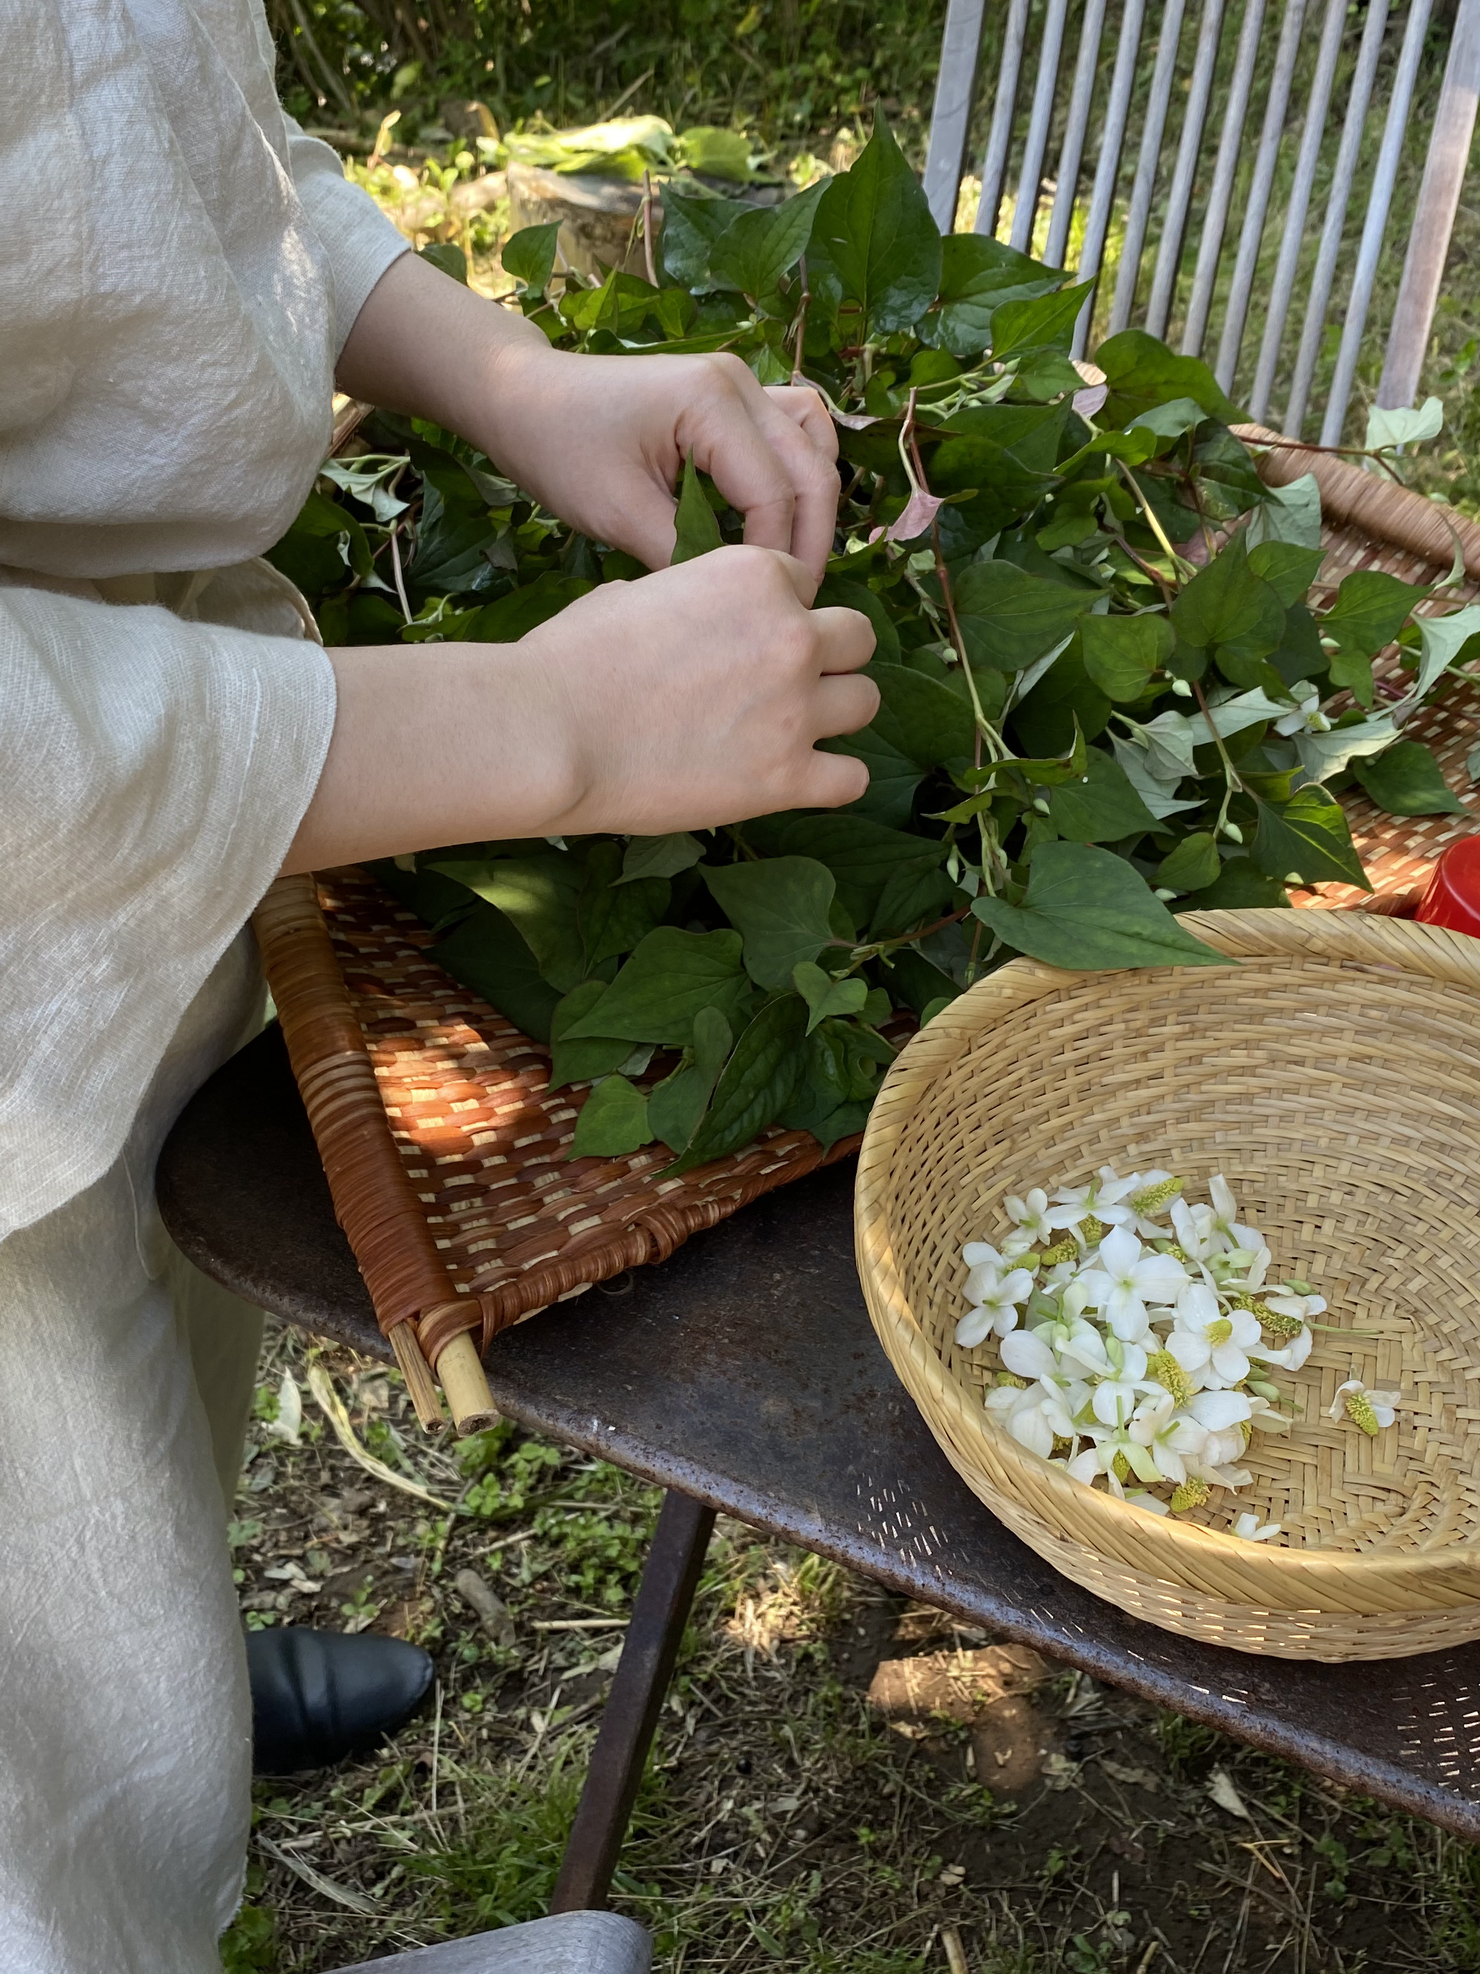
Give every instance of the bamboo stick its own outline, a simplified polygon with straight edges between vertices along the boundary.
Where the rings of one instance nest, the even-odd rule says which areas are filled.
[[[395,1324],[388,1335],[419,1421],[425,1430],[435,1431],[445,1423],[439,1395],[429,1367],[417,1341],[413,1322],[407,1321]]]
[[[497,1422],[499,1415],[493,1402],[476,1344],[471,1334],[464,1330],[445,1344],[436,1359],[435,1370],[459,1434],[464,1435],[487,1428]]]

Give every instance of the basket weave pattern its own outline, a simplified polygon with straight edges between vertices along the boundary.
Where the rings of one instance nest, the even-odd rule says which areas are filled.
[[[619,1158],[568,1158],[585,1086],[548,1092],[549,1053],[425,956],[434,935],[365,873],[349,868],[309,880],[282,880],[258,918],[259,939],[299,1081],[334,1193],[384,1329],[413,1315],[429,1362],[461,1330],[477,1331],[481,1345],[512,1321],[632,1267],[662,1260],[694,1232],[714,1226],[749,1200],[856,1148],[857,1139],[840,1141],[826,1153],[810,1133],[772,1129],[742,1151],[671,1179],[662,1176],[673,1155],[659,1145]],[[328,937],[311,982],[319,1005],[312,1032],[303,1021],[310,980],[285,977],[288,931],[321,913]],[[393,1154],[361,1178],[365,1146]],[[363,1038],[357,1060],[345,1037]]]
[[[1064,1573],[1140,1617],[1216,1643],[1286,1656],[1383,1657],[1431,1650],[1480,1636],[1480,1225],[1474,1210],[1480,1141],[1480,943],[1442,929],[1369,914],[1266,911],[1194,914],[1187,925],[1241,964],[1132,974],[1068,974],[1017,960],[964,995],[910,1044],[889,1074],[866,1131],[858,1184],[858,1259],[871,1314],[885,1349],[958,1471],[999,1517]],[[1162,1164],[1198,1185],[1222,1171],[1281,1268],[1312,1280],[1347,1336],[1321,1332],[1303,1372],[1276,1374],[1297,1402],[1289,1434],[1255,1434],[1246,1459],[1254,1484],[1190,1517],[1162,1520],[1082,1485],[1022,1449],[981,1410],[993,1351],[958,1352],[963,1243],[1001,1231],[1003,1194],[1044,1180],[1083,1184],[1103,1162],[1125,1171]],[[1396,1425],[1374,1438],[1325,1417],[1337,1386],[1351,1376],[1404,1394]],[[1249,1544],[1220,1532],[1246,1507],[1283,1526],[1279,1546]]]

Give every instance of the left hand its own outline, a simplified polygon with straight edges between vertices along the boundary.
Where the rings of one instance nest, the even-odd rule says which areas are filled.
[[[543,505],[580,530],[657,568],[669,563],[675,542],[675,488],[688,452],[745,519],[746,543],[790,552],[820,581],[831,549],[839,495],[836,434],[821,398],[807,387],[762,387],[740,358],[723,354],[680,356],[589,356],[555,351],[534,325],[475,294],[409,254],[392,264],[360,311],[339,363],[339,388],[380,404],[434,419],[478,446]]]
[[[583,356],[546,349],[507,350],[496,396],[488,405],[485,449],[529,493],[590,536],[626,550],[654,569],[668,565],[675,545],[675,487],[689,453],[744,520],[745,543],[789,552],[820,580],[832,547],[839,495],[836,431],[820,397],[808,387],[762,387],[742,359],[731,355]]]

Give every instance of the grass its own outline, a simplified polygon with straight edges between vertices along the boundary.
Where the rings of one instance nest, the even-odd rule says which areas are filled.
[[[576,9],[573,0],[472,0],[429,5],[414,48],[393,8],[367,0],[297,0],[322,60],[315,70],[287,0],[280,0],[278,25],[290,105],[308,121],[330,119],[338,142],[363,154],[383,112],[396,107],[398,149],[368,175],[373,190],[417,237],[457,237],[483,268],[488,291],[500,285],[495,252],[509,219],[501,198],[481,205],[468,181],[483,169],[471,142],[473,97],[504,127],[536,120],[573,124],[621,108],[663,114],[677,125],[710,122],[745,127],[773,170],[800,182],[852,160],[874,104],[882,102],[908,152],[923,159],[943,7],[910,10],[902,0],[775,0],[664,0],[657,5],[621,0]],[[1480,204],[1470,192],[1461,206],[1421,390],[1445,400],[1446,437],[1417,467],[1416,485],[1470,513],[1480,512],[1480,479],[1474,465],[1480,433]],[[1444,61],[1447,27],[1430,32],[1389,219],[1389,247],[1379,265],[1345,437],[1359,443],[1379,377]],[[1312,398],[1319,407],[1337,354],[1346,289],[1365,213],[1365,192],[1381,137],[1381,118],[1373,115],[1366,131]],[[1150,66],[1143,61],[1097,307],[1099,331],[1106,324]],[[1269,295],[1297,147],[1283,148],[1253,293]],[[989,9],[969,157],[980,157],[990,113],[1000,22]],[[1315,181],[1295,295],[1308,289],[1333,164],[1329,143]],[[1283,423],[1300,329],[1297,300],[1266,417]],[[1178,341],[1198,250],[1197,197],[1167,332]],[[1260,73],[1232,210],[1231,233],[1247,199],[1253,140],[1268,73]],[[1182,100],[1175,94],[1148,239],[1158,240]],[[1206,130],[1218,131],[1229,84],[1235,35],[1226,31]],[[1234,389],[1236,400],[1252,386],[1261,305],[1255,304]],[[1316,36],[1303,41],[1291,103],[1303,102],[1314,63]],[[1235,256],[1232,238],[1222,254],[1213,323],[1220,323]],[[307,87],[304,67],[336,76],[345,105]],[[1342,103],[1357,50],[1354,30],[1345,42],[1333,102]],[[1386,46],[1374,101],[1385,104],[1396,54],[1396,28]],[[1019,159],[1010,156],[998,234],[1007,237]],[[967,177],[956,224],[971,225],[980,181]],[[1096,101],[1104,100],[1116,42],[1106,34]],[[1190,9],[1183,28],[1182,65],[1189,64],[1197,27]],[[1043,248],[1052,180],[1038,216],[1036,244]],[[1143,298],[1150,285],[1154,251],[1148,250],[1140,279]],[[1056,123],[1045,154],[1052,165],[1063,131]],[[1207,137],[1201,176],[1205,188],[1214,146]],[[1268,33],[1260,61],[1267,72],[1275,37]]]
[[[946,1933],[955,1931],[970,1974],[1444,1974],[1480,1969],[1480,1855],[1453,1839],[1216,1735],[899,1600],[834,1565],[721,1520],[622,1861],[614,1903],[654,1931],[661,1974],[947,1974]],[[548,1899],[657,1503],[656,1493],[615,1469],[505,1425],[460,1449],[422,1438],[394,1373],[274,1330],[232,1536],[247,1621],[374,1628],[421,1641],[438,1662],[435,1703],[379,1755],[333,1772],[258,1785],[248,1901],[226,1940],[226,1974],[308,1974],[538,1915]],[[362,1445],[456,1511],[450,1516],[367,1476],[335,1441],[306,1387],[311,1361],[330,1372]],[[455,1587],[473,1569],[508,1610],[493,1633]],[[304,1392],[297,1444],[280,1437],[277,1399],[285,1370]],[[1238,1818],[1209,1793],[1219,1775],[1237,1792]]]

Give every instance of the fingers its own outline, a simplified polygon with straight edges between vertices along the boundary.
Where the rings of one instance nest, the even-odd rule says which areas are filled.
[[[800,405],[795,416],[776,404],[774,393],[762,393],[762,407],[757,420],[789,476],[793,500],[790,551],[814,569],[820,581],[833,545],[840,489],[836,466],[836,448],[826,452],[818,445],[805,419],[811,415]],[[821,409],[814,393],[788,390],[787,397],[811,400]]]
[[[876,648],[876,633],[870,620],[860,612],[840,607],[824,607],[812,611],[812,621],[822,647],[821,671],[826,674],[849,673],[860,669],[870,661]]]
[[[769,386],[764,388],[767,399],[800,426],[819,451],[830,460],[836,461],[839,451],[837,429],[819,392],[810,386]]]
[[[821,406],[814,393],[788,387],[765,392],[738,357],[699,358],[709,368],[711,383],[695,419],[694,454],[728,501],[745,515],[745,539],[748,544],[788,551],[807,564],[819,582],[832,544],[839,488],[834,462],[835,446],[829,452],[816,416]]]
[[[866,793],[869,782],[868,770],[863,762],[851,756],[813,750],[800,785],[789,806],[799,808],[821,807],[836,808],[858,800]]]
[[[869,725],[878,712],[881,701],[879,689],[873,680],[855,676],[825,677],[820,683],[814,702],[817,738],[831,738],[854,733]]]

